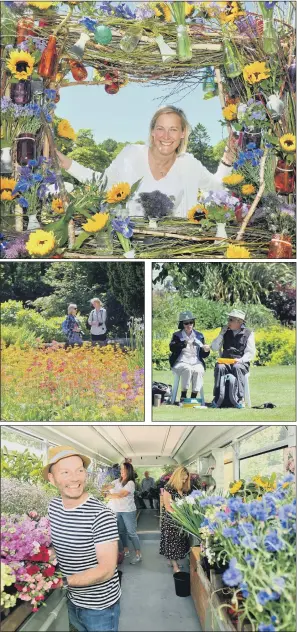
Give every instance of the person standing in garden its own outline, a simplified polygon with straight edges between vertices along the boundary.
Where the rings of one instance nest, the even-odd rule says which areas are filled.
[[[192,387],[191,398],[196,398],[203,385],[203,377],[205,370],[205,364],[204,360],[209,354],[210,350],[206,350],[204,343],[204,335],[194,329],[195,323],[195,318],[190,310],[180,313],[178,325],[179,330],[173,334],[170,344],[170,349],[171,353],[169,360],[173,373],[177,374],[181,379],[181,396],[180,400],[182,403],[187,396],[187,392],[192,382]]]
[[[163,499],[164,503],[161,516],[161,529],[160,554],[166,557],[173,568],[174,573],[180,571],[178,560],[184,559],[189,551],[190,547],[189,536],[185,533],[181,532],[180,526],[177,525],[172,518],[173,509],[171,503],[189,494],[191,486],[189,471],[183,466],[179,466],[173,473],[164,488]]]
[[[135,554],[129,564],[138,564],[142,559],[140,548],[140,542],[137,533],[137,529],[136,508],[134,494],[135,496],[135,475],[133,466],[127,462],[121,464],[121,473],[120,478],[115,480],[109,485],[104,488],[108,492],[106,497],[109,502],[109,505],[116,514],[118,522],[118,526],[120,539],[124,548],[125,557],[129,557],[128,538],[129,538],[135,550]]]
[[[67,336],[67,342],[65,348],[69,346],[73,346],[75,345],[82,346],[83,343],[82,338],[82,332],[80,322],[77,316],[77,311],[78,309],[76,304],[72,303],[68,307],[68,314],[62,326],[63,330]]]
[[[233,309],[228,315],[228,324],[222,328],[220,333],[211,344],[210,346],[206,345],[205,348],[209,350],[220,351],[220,358],[226,358],[226,363],[216,363],[214,374],[214,399],[211,405],[215,408],[220,395],[220,387],[221,377],[228,374],[235,376],[237,383],[237,388],[238,408],[244,408],[244,397],[245,375],[249,372],[250,364],[256,353],[254,333],[245,325],[245,313],[238,309]],[[233,363],[229,364],[227,359],[232,359]]]
[[[91,460],[70,446],[56,446],[49,449],[47,465],[43,468],[43,477],[59,490],[61,497],[55,498],[50,502],[48,510],[52,541],[62,575],[61,585],[67,592],[69,620],[76,630],[83,632],[118,631],[121,593],[117,569],[118,547],[118,533],[116,517],[102,502],[89,495],[85,489],[87,477],[87,468]]]
[[[100,346],[106,344],[107,335],[106,334],[107,330],[106,325],[107,313],[105,308],[103,308],[102,304],[99,298],[95,297],[96,298],[92,298],[90,302],[93,307],[88,319],[88,324],[91,329],[91,334],[92,346],[95,346],[97,344]]]

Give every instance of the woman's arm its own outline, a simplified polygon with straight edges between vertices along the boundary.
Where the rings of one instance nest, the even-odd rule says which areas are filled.
[[[173,509],[171,505],[172,498],[170,494],[167,490],[164,490],[163,498],[164,504],[165,509],[170,513],[173,513]]]
[[[131,494],[130,493],[130,492],[126,490],[122,490],[119,492],[111,493],[106,496],[107,499],[110,500],[123,498]]]
[[[66,156],[57,150],[56,151],[60,165],[64,169],[71,175],[80,182],[84,182],[91,181],[99,182],[102,174],[84,166]]]
[[[92,323],[93,310],[92,310],[89,315],[88,322],[88,323],[91,327]]]

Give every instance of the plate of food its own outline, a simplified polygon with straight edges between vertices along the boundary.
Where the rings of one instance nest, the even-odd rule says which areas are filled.
[[[230,365],[235,363],[236,359],[234,358],[218,358],[217,361],[217,363],[222,364],[230,364]]]

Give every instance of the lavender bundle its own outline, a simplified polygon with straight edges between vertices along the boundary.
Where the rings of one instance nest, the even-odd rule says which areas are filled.
[[[170,215],[174,207],[174,203],[172,199],[166,195],[157,190],[150,193],[143,193],[139,194],[139,199],[142,205],[144,212],[146,218],[161,218]]]

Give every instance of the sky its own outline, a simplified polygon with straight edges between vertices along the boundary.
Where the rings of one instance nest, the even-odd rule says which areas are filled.
[[[97,142],[110,138],[120,142],[135,142],[141,140],[146,142],[148,138],[149,123],[155,111],[163,105],[174,105],[184,110],[191,126],[194,127],[201,122],[206,128],[213,146],[223,138],[223,129],[219,121],[222,117],[220,103],[218,97],[204,101],[201,85],[185,96],[179,94],[161,103],[162,99],[171,91],[172,86],[165,87],[156,85],[129,83],[113,96],[106,93],[103,86],[81,86],[65,87],[60,90],[60,101],[57,105],[56,112],[57,116],[68,119],[76,132],[82,128],[91,129]]]

